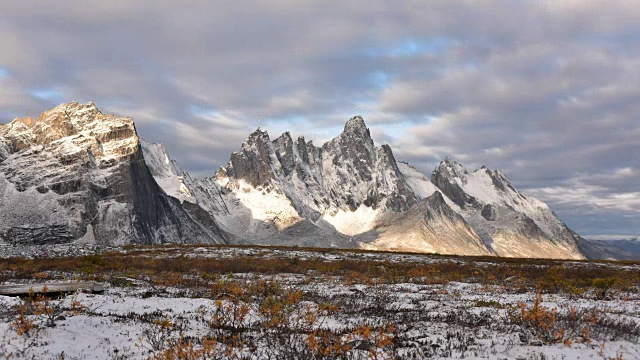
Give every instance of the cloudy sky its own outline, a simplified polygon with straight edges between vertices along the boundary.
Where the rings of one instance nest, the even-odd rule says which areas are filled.
[[[286,130],[319,143],[339,134],[347,118],[363,114],[377,143],[390,143],[398,160],[409,161],[428,174],[445,155],[465,164],[470,170],[483,165],[504,170],[518,188],[549,203],[568,225],[583,235],[640,235],[640,3],[631,1],[469,1],[270,1],[22,1],[4,1],[0,6],[0,123],[39,112],[68,101],[93,102],[104,112],[133,116],[140,134],[150,141],[164,143],[183,167],[198,175],[207,175],[226,162],[248,133],[260,126],[275,136]]]

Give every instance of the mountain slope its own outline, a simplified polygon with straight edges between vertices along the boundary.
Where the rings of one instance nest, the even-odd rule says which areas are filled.
[[[109,244],[179,242],[223,242],[225,234],[207,219],[207,213],[197,207],[182,207],[179,201],[165,194],[155,181],[146,164],[132,119],[103,114],[91,103],[84,105],[70,102],[43,113],[36,119],[17,119],[6,125],[0,125],[0,199],[0,237],[2,241],[14,244],[35,244],[68,242],[76,240]],[[203,219],[208,225],[202,225]]]
[[[375,230],[376,234],[375,240],[363,246],[368,249],[379,250],[425,252],[444,254],[471,255],[493,255],[492,251],[488,249],[473,229],[463,218],[449,207],[440,192],[436,191],[429,196],[419,202],[404,213],[397,214],[379,222]]]

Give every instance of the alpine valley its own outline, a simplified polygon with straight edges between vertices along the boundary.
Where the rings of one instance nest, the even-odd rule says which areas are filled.
[[[407,163],[396,161],[389,145],[376,146],[362,117],[356,116],[347,121],[343,133],[319,147],[301,137],[295,139],[287,132],[274,139],[259,129],[250,134],[237,152],[232,153],[229,162],[208,178],[194,178],[180,168],[161,144],[149,143],[138,137],[133,119],[102,114],[92,102],[84,105],[73,102],[44,112],[36,119],[25,117],[0,126],[0,244],[7,246],[76,243],[107,245],[177,243],[251,244],[348,248],[446,254],[575,259],[596,258],[615,258],[615,252],[585,240],[566,226],[544,202],[519,192],[502,172],[484,167],[471,172],[455,161],[446,159],[428,176]]]

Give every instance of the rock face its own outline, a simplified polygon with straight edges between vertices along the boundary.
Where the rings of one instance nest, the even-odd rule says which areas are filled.
[[[232,154],[229,163],[217,172],[214,180],[196,181],[194,193],[207,193],[194,196],[218,221],[224,229],[249,242],[301,244],[323,246],[363,246],[370,249],[386,249],[473,255],[492,255],[522,257],[583,258],[576,244],[576,238],[544,203],[520,194],[500,171],[490,171],[485,167],[470,174],[461,164],[447,159],[433,172],[430,179],[408,164],[397,162],[389,145],[376,146],[362,117],[357,116],[348,120],[341,135],[318,147],[301,137],[294,141],[288,132],[271,141],[268,132],[257,130],[249,135],[238,152]],[[296,233],[299,238],[286,237],[290,233]],[[357,241],[344,241],[345,235]]]
[[[362,117],[356,116],[348,121],[341,135],[322,146],[322,175],[325,190],[330,199],[331,208],[354,211],[362,205],[376,209],[380,207],[390,208],[396,211],[406,210],[417,201],[416,197],[408,188],[406,181],[398,169],[393,153],[388,145],[376,148]]]
[[[255,188],[259,187],[282,192],[289,198],[297,211],[316,220],[322,214],[339,210],[354,211],[362,205],[376,209],[380,207],[391,208],[397,211],[407,210],[417,200],[413,192],[407,188],[406,181],[398,168],[391,149],[388,145],[376,148],[362,117],[358,116],[347,121],[343,133],[321,147],[317,147],[300,136],[295,143],[288,132],[271,141],[267,132],[258,130],[251,134],[243,144],[240,152],[233,153],[227,166],[220,169],[215,176],[218,180],[226,178],[233,184],[241,180]]]
[[[182,207],[179,201],[165,194],[155,181],[146,164],[132,119],[103,114],[91,103],[84,105],[70,102],[43,113],[38,119],[24,118],[0,126],[0,234],[3,242],[29,244],[69,242],[74,240],[110,244],[180,242],[224,242],[225,234],[213,224],[203,225],[201,221],[206,212],[198,208],[187,209]]]

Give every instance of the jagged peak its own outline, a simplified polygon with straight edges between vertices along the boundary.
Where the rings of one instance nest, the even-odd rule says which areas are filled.
[[[457,219],[458,217],[456,213],[450,208],[441,192],[436,190],[435,192],[421,201],[427,206],[427,210],[424,217],[431,218],[435,218],[439,216],[455,217]]]
[[[448,175],[452,177],[464,178],[468,173],[464,166],[454,160],[451,159],[447,156],[445,159],[441,160],[438,167],[433,170],[432,174],[439,173],[443,175]]]
[[[273,141],[275,143],[281,143],[283,142],[288,143],[292,143],[293,141],[289,131],[286,131]]]
[[[299,136],[296,140],[295,142],[298,144],[307,144],[306,141],[305,137],[303,136]]]
[[[397,171],[397,165],[393,152],[391,148],[388,144],[383,144],[377,149],[378,157],[378,162],[382,161],[386,163],[393,168],[394,171]]]
[[[39,123],[43,122],[47,123],[56,122],[61,118],[75,121],[82,120],[81,122],[88,120],[93,119],[98,115],[103,115],[92,101],[85,104],[81,104],[77,102],[73,101],[74,102],[64,103],[41,113],[39,117],[33,118],[29,116],[26,116],[22,118],[15,118],[13,121],[6,125],[2,124],[0,125],[10,128],[17,126],[19,127],[24,126],[30,128]]]
[[[455,164],[459,165],[460,164],[456,161],[452,159],[448,156],[447,156],[442,160],[441,159],[440,164]]]
[[[382,144],[380,147],[379,152],[383,153],[392,158],[393,158],[393,152],[389,144]]]
[[[260,138],[270,140],[269,136],[268,131],[262,131],[260,127],[259,127],[251,133],[245,140],[245,143],[249,143],[258,138]]]
[[[506,180],[508,180],[507,176],[505,175],[503,171],[499,169],[495,169],[493,172],[494,175],[499,176],[505,179]]]
[[[369,153],[373,153],[375,151],[374,146],[374,142],[371,136],[370,131],[367,127],[362,116],[358,115],[348,120],[345,125],[344,130],[340,135],[324,145],[323,147],[334,141],[345,142],[349,143],[358,142],[363,142]]]
[[[100,110],[98,109],[93,101],[91,101],[85,104],[81,104],[77,102],[73,101],[73,102],[61,104],[49,111],[52,112],[61,112],[70,117],[81,117],[88,113],[92,115],[101,114]]]
[[[356,115],[348,120],[345,125],[344,130],[344,132],[362,131],[365,130],[368,132],[368,129],[364,120],[362,116],[360,115]]]
[[[507,177],[501,170],[497,169],[492,172],[494,173],[489,173],[493,182],[494,186],[506,192],[506,188],[509,188],[515,192],[518,193],[518,191],[512,186],[510,181]]]

